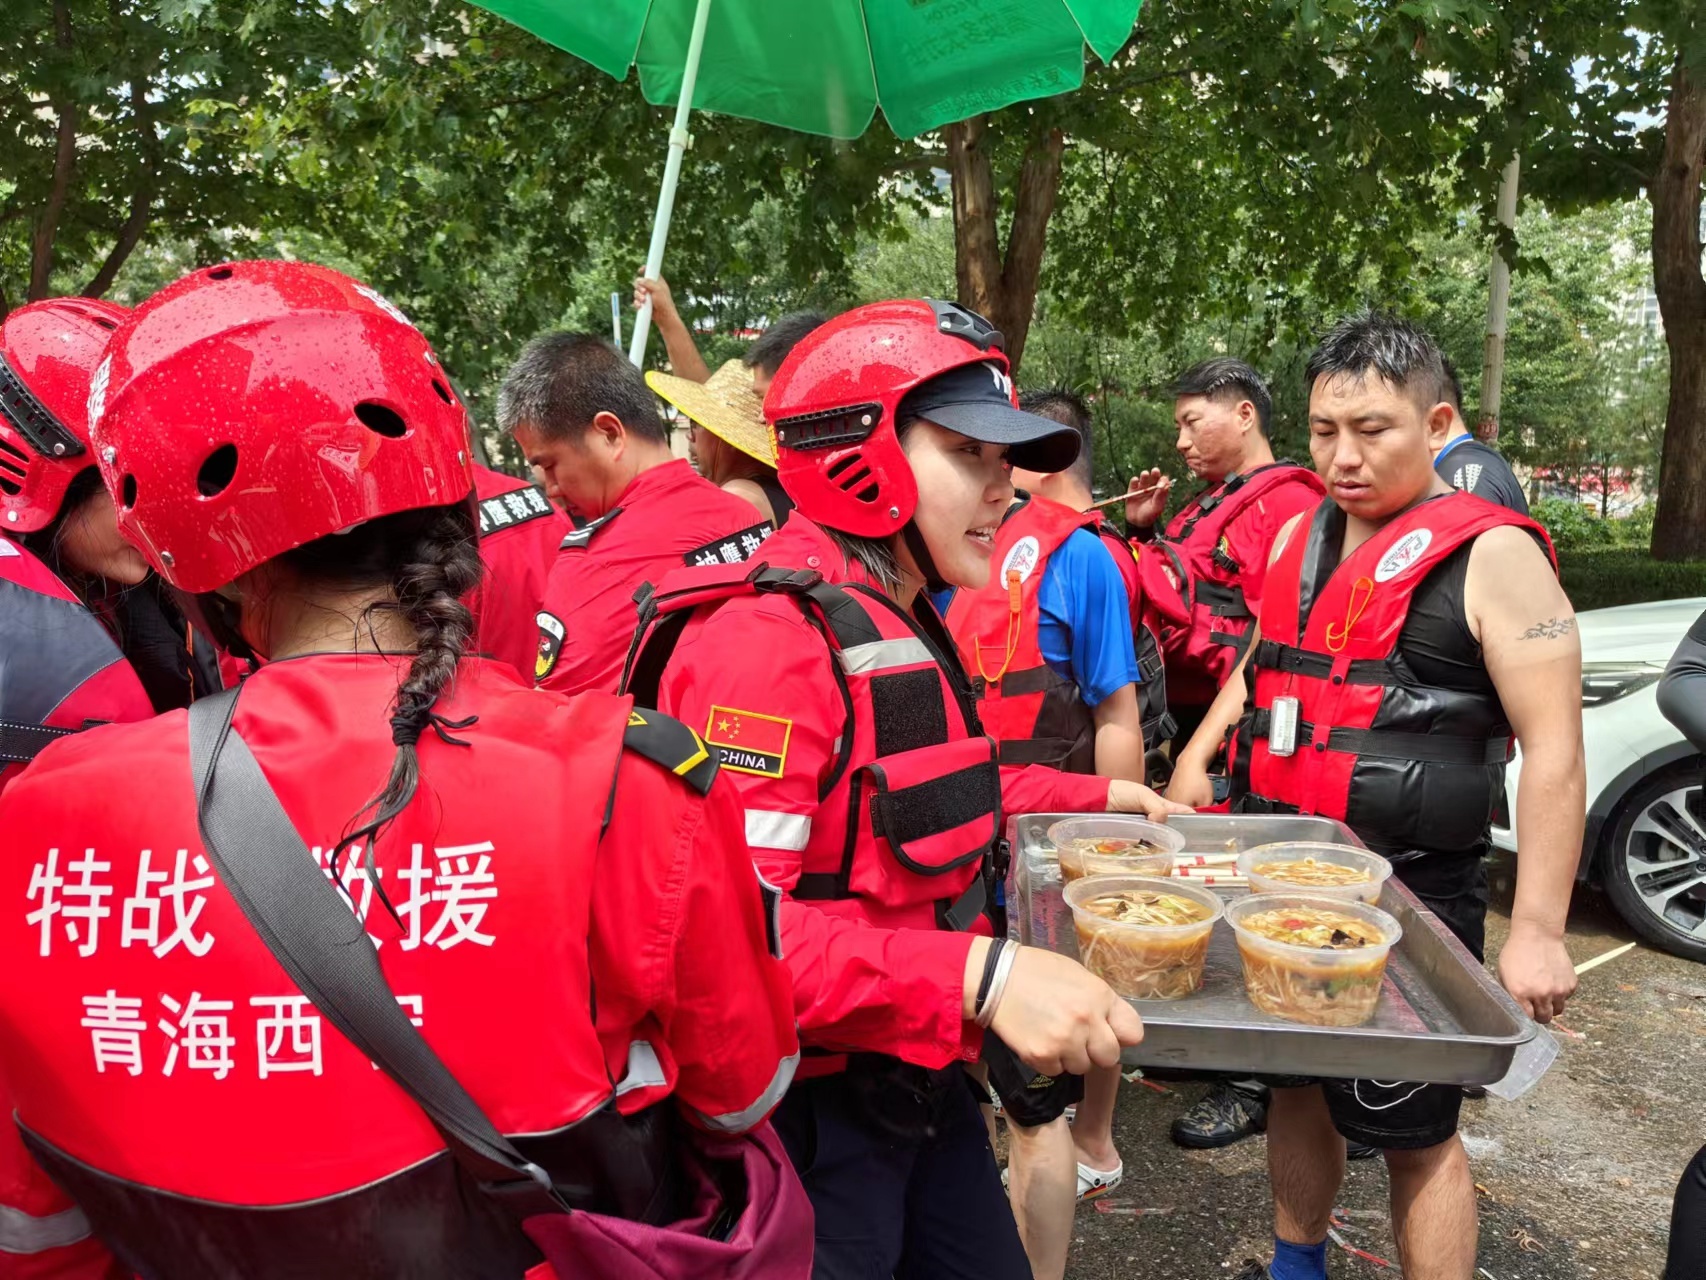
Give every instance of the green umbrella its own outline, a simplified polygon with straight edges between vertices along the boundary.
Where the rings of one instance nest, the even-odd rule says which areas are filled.
[[[851,139],[866,131],[879,105],[896,133],[907,138],[1010,103],[1068,92],[1082,84],[1086,44],[1105,63],[1133,31],[1139,0],[482,0],[481,5],[621,80],[635,66],[647,101],[677,108],[646,272],[654,276],[660,268],[691,107],[741,117],[809,133]],[[650,311],[642,311],[630,351],[638,363]]]

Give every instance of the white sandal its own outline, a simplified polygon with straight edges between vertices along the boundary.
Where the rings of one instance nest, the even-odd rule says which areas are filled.
[[[1123,1161],[1112,1170],[1104,1171],[1095,1169],[1081,1163],[1077,1163],[1077,1197],[1079,1201],[1088,1201],[1102,1197],[1119,1186],[1123,1178]]]

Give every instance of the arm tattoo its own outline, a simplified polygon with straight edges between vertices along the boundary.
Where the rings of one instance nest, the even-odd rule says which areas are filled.
[[[1563,637],[1576,630],[1577,625],[1575,617],[1557,617],[1535,624],[1517,636],[1519,640],[1547,639],[1555,639]]]

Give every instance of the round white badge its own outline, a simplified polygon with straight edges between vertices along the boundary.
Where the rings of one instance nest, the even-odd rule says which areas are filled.
[[[1420,559],[1431,543],[1433,536],[1431,530],[1422,528],[1411,532],[1393,546],[1379,562],[1374,575],[1376,582],[1384,583],[1396,577]]]
[[[1005,584],[1011,571],[1017,571],[1021,583],[1028,579],[1041,559],[1040,544],[1034,536],[1027,535],[1018,540],[1010,549],[1003,561],[999,575],[999,582]]]

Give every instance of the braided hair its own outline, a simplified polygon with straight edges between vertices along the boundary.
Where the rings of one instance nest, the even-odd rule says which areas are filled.
[[[387,589],[390,597],[368,605],[358,626],[380,611],[396,613],[415,633],[413,658],[398,689],[390,720],[396,752],[384,787],[355,814],[332,856],[334,868],[346,847],[365,840],[369,853],[380,832],[413,801],[420,779],[417,743],[428,728],[453,745],[467,745],[446,732],[472,723],[446,721],[433,710],[452,681],[473,634],[474,618],[462,599],[480,583],[483,567],[478,547],[476,510],[472,496],[462,503],[402,512],[370,521],[287,552],[280,559],[305,580],[338,590]]]

